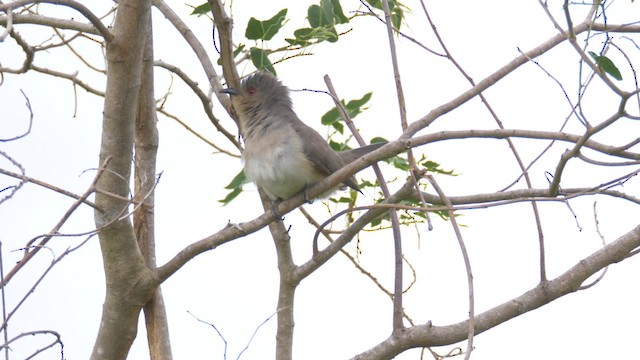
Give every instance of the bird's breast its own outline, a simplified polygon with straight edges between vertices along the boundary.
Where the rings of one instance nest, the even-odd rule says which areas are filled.
[[[322,179],[324,175],[320,173],[306,157],[303,152],[302,141],[299,136],[292,128],[285,126],[272,126],[267,130],[245,138],[245,147],[242,157],[244,165],[245,174],[260,187],[273,199],[287,199],[301,191],[307,186],[313,185]]]

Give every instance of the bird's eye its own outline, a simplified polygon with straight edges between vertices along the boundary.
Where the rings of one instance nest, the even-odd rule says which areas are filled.
[[[250,95],[254,95],[257,91],[257,89],[256,88],[251,86],[247,88],[247,93]]]

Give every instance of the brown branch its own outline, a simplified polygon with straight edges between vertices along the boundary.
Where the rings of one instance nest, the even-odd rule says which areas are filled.
[[[475,82],[455,59],[449,50],[432,20],[423,0],[420,1],[424,14],[432,29],[435,36],[447,57],[463,76],[473,86],[477,85]],[[536,202],[531,202],[532,211],[536,226],[539,241],[540,271],[541,282],[546,280],[546,264],[544,246],[544,236],[542,228],[541,219]],[[515,160],[521,171],[522,176],[524,176],[526,184],[528,188],[533,188],[533,186],[528,171],[528,167],[525,167],[524,163],[511,138],[506,138],[507,143],[512,153]],[[478,94],[481,101],[500,129],[504,129],[504,125],[482,92]]]
[[[464,261],[467,277],[468,288],[469,306],[468,334],[467,337],[467,349],[465,352],[465,360],[469,359],[473,350],[473,341],[475,333],[475,302],[474,295],[473,276],[469,256],[458,224],[453,210],[448,210],[448,216],[459,244]],[[426,175],[429,181],[436,191],[441,200],[447,207],[451,207],[452,204],[432,175]]]
[[[10,9],[14,9],[32,4],[41,3],[45,3],[57,5],[63,5],[73,9],[80,13],[95,26],[95,27],[107,42],[113,41],[113,35],[107,27],[103,24],[101,20],[86,7],[82,4],[73,0],[18,0],[5,4],[0,4],[0,10],[5,12]]]
[[[96,209],[96,205],[92,201],[85,199],[81,196],[45,182],[28,176],[11,172],[0,168],[0,174],[19,179],[25,182],[32,183],[39,186],[43,187],[74,199],[81,200],[85,204],[90,206]]]
[[[163,68],[172,73],[176,74],[193,92],[200,100],[203,106],[203,108],[207,116],[216,129],[220,132],[239,150],[241,147],[235,136],[225,129],[220,123],[212,111],[210,98],[199,88],[198,84],[194,81],[180,68],[161,61],[155,61],[153,65]]]
[[[512,299],[480,314],[475,317],[475,333],[479,334],[509,320],[548,304],[557,299],[578,290],[584,281],[607,266],[624,260],[636,249],[640,246],[640,225],[625,234],[613,242],[577,263],[563,274],[545,283],[540,284],[522,295]],[[464,340],[468,334],[469,320],[445,326],[433,326],[429,323],[408,328],[400,333],[395,333],[370,349],[353,357],[352,360],[371,360],[384,358],[389,359],[408,349],[420,347],[441,346],[452,344]]]
[[[215,95],[221,104],[229,111],[230,109],[230,102],[227,95],[220,93],[222,86],[220,82],[220,78],[217,73],[213,65],[205,48],[191,30],[169,6],[162,0],[153,0],[153,4],[181,34],[189,46],[190,46],[200,62],[209,81],[209,86],[211,87],[213,95]]]
[[[567,40],[566,34],[560,33],[536,47],[524,53],[493,73],[459,96],[452,100],[435,108],[420,119],[410,124],[407,130],[403,135],[402,139],[410,138],[416,133],[429,125],[443,115],[465,103],[490,87],[533,58],[540,56]],[[622,32],[640,32],[640,25],[606,25],[594,23],[590,21],[585,21],[573,27],[574,33],[577,34],[592,30],[613,32],[617,31]]]
[[[87,34],[100,35],[100,32],[95,27],[90,24],[85,24],[74,20],[60,19],[38,14],[13,14],[13,21],[14,25],[19,24],[28,24],[41,25],[61,29],[72,30]],[[8,19],[5,17],[0,17],[0,26],[7,26]]]
[[[2,280],[0,287],[6,286],[16,273],[43,248],[54,235],[58,234],[59,230],[81,204],[85,202],[88,197],[94,192],[97,184],[112,158],[107,157],[101,166],[92,183],[82,196],[75,201],[49,233],[40,240],[37,245],[25,249],[25,252],[22,259],[17,262],[17,263]]]

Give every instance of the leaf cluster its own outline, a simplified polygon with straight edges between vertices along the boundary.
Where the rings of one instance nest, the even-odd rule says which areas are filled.
[[[240,43],[234,52],[234,58],[244,52],[258,70],[266,70],[272,73],[277,74],[269,55],[281,51],[301,50],[307,47],[324,42],[336,43],[343,33],[339,32],[336,26],[350,23],[350,18],[346,16],[339,0],[320,0],[320,4],[313,4],[308,7],[306,19],[308,26],[296,29],[289,35],[285,35],[284,41],[288,44],[275,50],[266,48],[265,42],[273,39],[287,24],[287,8],[282,9],[266,20],[261,20],[251,17],[246,25],[245,34],[245,39],[255,41],[257,45],[249,47],[248,51],[245,51],[246,46]],[[404,18],[404,5],[394,0],[390,0],[389,5],[391,13],[391,21],[395,29],[399,30]],[[211,10],[209,3],[205,3],[194,8],[191,15],[207,15]],[[382,10],[382,4],[380,0],[367,0],[368,5],[376,9]]]

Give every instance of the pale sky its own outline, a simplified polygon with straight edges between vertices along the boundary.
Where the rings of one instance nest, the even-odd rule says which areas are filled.
[[[228,342],[227,358],[237,358],[259,324],[277,310],[277,262],[269,232],[265,229],[197,257],[163,285],[175,359],[223,359],[223,343],[213,330],[190,315],[214,324]],[[637,258],[612,266],[603,280],[593,288],[567,296],[477,336],[472,359],[626,359],[636,343],[640,290],[635,276],[640,269]],[[0,143],[0,149],[24,166],[28,175],[80,194],[90,183],[97,165],[103,100],[78,88],[77,105],[69,81],[29,74],[24,76],[5,75],[0,91],[0,138],[11,137],[27,129],[28,115],[20,89],[28,95],[35,116],[30,136],[11,143]],[[163,264],[182,248],[223,228],[229,222],[249,221],[262,213],[256,190],[250,184],[239,198],[224,208],[217,202],[228,192],[223,188],[241,168],[241,160],[218,154],[172,120],[159,115],[160,144],[158,169],[163,175],[157,187],[156,208],[158,264]],[[391,331],[391,302],[343,256],[337,256],[302,283],[297,292],[294,352],[296,359],[347,359],[386,339]],[[393,140],[401,133],[385,28],[374,19],[358,18],[341,30],[354,29],[334,44],[322,44],[308,50],[314,55],[295,58],[275,67],[283,83],[293,89],[325,89],[323,75],[328,74],[341,97],[353,100],[373,90],[370,108],[355,119],[367,140],[377,135]],[[464,1],[431,1],[426,4],[451,52],[477,83],[520,54],[552,37],[557,32],[536,1],[501,1],[490,2]],[[538,282],[538,243],[529,203],[460,212],[459,220],[473,266],[477,314],[532,289]],[[63,335],[65,359],[87,359],[98,329],[104,293],[104,283],[97,237],[57,265],[9,323],[9,337],[37,329],[52,329]],[[405,298],[407,311],[417,323],[446,325],[465,320],[468,310],[466,278],[461,253],[450,225],[433,215],[435,230],[406,228],[403,233],[405,255],[418,272],[418,281]],[[575,199],[569,203],[540,203],[547,249],[548,277],[554,278],[602,246],[594,225],[593,204],[596,199],[600,231],[611,242],[637,224],[637,206],[602,196]],[[415,150],[460,175],[456,177],[436,176],[448,196],[499,191],[520,174],[504,140],[461,141],[431,144]],[[533,64],[527,64],[485,93],[507,128],[557,130],[571,109],[557,84]],[[396,37],[410,123],[471,87],[451,64],[402,39]],[[0,207],[0,238],[5,272],[22,256],[18,250],[30,239],[50,230],[74,200],[29,184]],[[282,32],[288,35],[302,25],[310,1],[280,1],[260,3],[235,0],[235,35],[239,42],[249,16],[264,20],[287,6],[289,21]],[[154,11],[156,58],[180,66],[202,85],[207,83],[204,74],[180,36]],[[388,232],[364,235],[346,247],[351,252],[360,249],[359,260],[388,288],[392,288],[392,239]],[[232,149],[215,131],[186,87],[175,77],[167,107],[203,135],[227,149]],[[57,238],[6,288],[7,308],[13,308],[53,258],[85,238]],[[492,129],[497,127],[477,98],[441,118],[423,133],[455,129]],[[578,55],[566,44],[536,60],[564,84],[573,101],[576,97]],[[334,105],[326,95],[309,92],[292,92],[295,108],[301,119],[325,135],[319,118]],[[297,264],[309,259],[314,230],[298,211],[286,215]],[[562,184],[564,188],[598,184],[630,169],[601,170],[572,164]],[[276,318],[262,326],[241,359],[273,358]],[[410,9],[404,31],[439,51],[418,2],[406,1]],[[190,9],[180,2],[171,5],[212,53],[211,24],[207,19],[188,16]],[[558,144],[530,170],[534,187],[546,186],[545,171],[553,172],[558,158],[570,144]],[[93,229],[93,215],[89,208],[81,208],[60,232],[79,233]],[[637,21],[638,5],[617,1],[608,14],[610,23]],[[36,57],[39,66],[76,71],[67,51]],[[595,121],[601,121],[618,106],[594,95],[586,109]],[[39,337],[12,345],[11,359],[20,359],[49,341]],[[521,139],[515,142],[527,165],[547,145]],[[638,123],[628,123],[612,130],[622,143],[638,136]],[[143,324],[129,359],[147,359]],[[16,60],[15,44],[0,43],[0,60],[4,66]],[[156,96],[165,94],[171,77],[157,68]],[[304,207],[323,221],[327,217],[325,205],[318,201]],[[45,41],[47,32],[20,25],[20,34]],[[77,76],[91,80],[95,88],[104,89],[104,82],[84,67]],[[214,103],[214,113],[235,131],[219,103]],[[85,44],[95,65],[103,67],[96,47]],[[640,188],[634,179],[620,189],[635,195]],[[341,1],[345,13],[357,9],[358,2]],[[419,351],[411,350],[396,359],[419,359]],[[560,21],[561,1],[548,4]],[[628,41],[614,33],[615,42],[630,49]],[[0,175],[0,189],[16,181]],[[6,159],[0,159],[0,168],[16,171]],[[58,347],[40,358],[58,358]],[[434,350],[442,355],[462,343]],[[566,131],[581,132],[574,119]],[[357,177],[374,179],[369,169]],[[591,39],[596,52],[602,38]],[[245,75],[254,69],[242,66],[238,70]],[[403,182],[389,184],[395,190]]]

